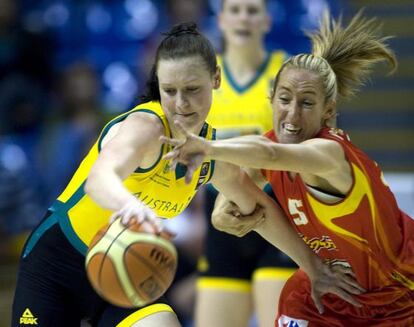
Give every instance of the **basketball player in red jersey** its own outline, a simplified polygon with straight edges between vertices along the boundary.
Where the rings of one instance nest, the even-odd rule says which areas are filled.
[[[414,326],[414,221],[398,208],[395,198],[384,180],[379,166],[352,143],[346,133],[339,129],[328,127],[336,114],[336,102],[339,96],[348,97],[367,77],[369,69],[375,62],[387,60],[394,69],[397,63],[393,53],[385,44],[386,39],[380,36],[374,19],[365,19],[359,12],[347,27],[342,27],[340,22],[331,21],[329,14],[325,16],[319,31],[310,35],[313,45],[312,54],[301,54],[288,59],[277,74],[271,99],[274,112],[274,129],[264,136],[248,136],[219,141],[207,142],[187,132],[187,141],[164,140],[177,147],[165,157],[174,161],[192,165],[190,173],[203,157],[234,163],[244,167],[261,168],[266,180],[271,184],[277,198],[289,220],[303,240],[320,257],[334,266],[350,267],[358,280],[368,291],[355,297],[363,304],[361,308],[349,305],[334,295],[326,295],[321,303],[313,303],[311,299],[312,292],[308,278],[300,269],[291,277],[282,291],[276,326],[327,326]],[[222,198],[217,205],[213,217],[217,228],[230,232],[234,231],[234,207]]]

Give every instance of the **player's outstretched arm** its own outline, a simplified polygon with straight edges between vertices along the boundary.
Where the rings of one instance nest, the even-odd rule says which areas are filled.
[[[171,160],[172,168],[179,162],[188,166],[186,179],[191,180],[192,174],[206,158],[231,163],[243,167],[274,170],[283,170],[314,175],[335,181],[340,180],[334,184],[349,186],[352,182],[350,168],[340,144],[335,141],[317,138],[311,139],[298,144],[283,144],[277,143],[263,136],[255,135],[242,136],[223,140],[209,141],[187,131],[177,122],[176,127],[183,135],[184,139],[161,138],[161,142],[174,146],[173,150],[166,154],[163,159]]]
[[[91,197],[95,201],[104,208],[111,210],[115,212],[112,219],[121,215],[123,223],[127,223],[133,217],[140,219],[149,219],[156,223],[156,216],[154,212],[130,193],[124,185],[123,180],[127,178],[130,174],[146,160],[151,160],[152,157],[156,158],[159,153],[152,153],[153,149],[161,149],[161,144],[158,137],[163,133],[163,128],[161,124],[155,116],[143,113],[130,114],[122,123],[119,123],[111,128],[102,143],[102,149],[95,163],[90,172],[85,185],[85,190]]]
[[[364,290],[356,281],[350,269],[338,270],[323,263],[319,257],[303,242],[289,222],[281,209],[270,197],[257,187],[244,171],[235,166],[223,163],[218,163],[212,181],[226,199],[234,204],[225,204],[220,198],[212,218],[213,225],[220,230],[241,236],[247,232],[249,226],[269,242],[292,258],[308,275],[312,284],[312,296],[319,311],[323,311],[321,297],[327,293],[333,293],[352,304],[357,306],[361,306],[350,294],[361,294]],[[221,207],[225,210],[223,214],[217,209]],[[239,206],[239,212],[234,205]]]

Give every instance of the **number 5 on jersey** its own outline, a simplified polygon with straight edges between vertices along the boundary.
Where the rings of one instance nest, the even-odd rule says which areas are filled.
[[[304,225],[308,223],[308,220],[306,214],[302,211],[299,209],[303,207],[302,202],[301,200],[293,199],[288,198],[288,206],[290,214],[293,216],[293,220],[296,225]]]

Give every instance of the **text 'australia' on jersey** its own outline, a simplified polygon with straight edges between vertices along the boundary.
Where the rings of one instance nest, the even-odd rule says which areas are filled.
[[[101,149],[101,142],[111,127],[122,121],[129,115],[138,111],[156,115],[164,126],[165,135],[171,136],[167,120],[159,103],[155,102],[141,104],[130,111],[115,118],[105,126],[99,138],[82,162],[64,191],[50,208],[58,217],[61,226],[70,241],[83,254],[97,231],[109,222],[109,218],[112,213],[108,210],[102,208],[96,203],[84,191],[84,184],[90,171],[98,156]],[[158,160],[152,167],[145,169],[137,168],[124,182],[124,186],[133,194],[156,213],[161,218],[171,218],[177,216],[188,206],[200,185],[207,183],[211,177],[214,169],[214,161],[205,161],[195,173],[191,182],[186,184],[184,178],[186,170],[185,166],[178,165],[175,171],[168,170],[168,161],[161,159],[169,150],[169,146],[163,145],[160,149],[160,154]],[[205,123],[199,136],[213,140],[215,132],[211,126]]]

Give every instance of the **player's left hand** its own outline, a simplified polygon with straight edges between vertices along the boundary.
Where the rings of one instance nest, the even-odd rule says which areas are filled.
[[[160,137],[161,142],[165,144],[171,145],[175,148],[162,157],[163,159],[171,161],[170,165],[170,169],[174,170],[177,164],[180,163],[186,165],[187,169],[185,177],[186,184],[190,183],[195,171],[203,162],[208,152],[209,145],[207,140],[187,131],[180,122],[176,121],[174,125],[179,133],[183,136],[183,139],[169,138],[165,136]]]
[[[324,294],[331,293],[336,295],[347,302],[357,307],[361,307],[361,305],[352,295],[358,295],[367,292],[357,281],[351,268],[339,265],[332,265],[321,262],[317,265],[314,273],[308,275],[310,279],[312,288],[311,295],[316,307],[321,315],[324,311],[322,301],[322,297]]]

